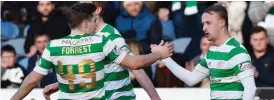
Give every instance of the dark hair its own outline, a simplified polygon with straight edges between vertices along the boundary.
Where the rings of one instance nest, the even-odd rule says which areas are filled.
[[[216,4],[218,5],[213,5],[204,10],[204,13],[208,13],[212,15],[211,11],[212,12],[216,12],[220,17],[221,18],[225,20],[226,26],[228,29],[228,16],[226,8],[224,6],[220,5]]]
[[[93,14],[96,9],[95,5],[88,3],[77,3],[73,5],[69,8],[66,18],[67,16],[67,21],[69,26],[71,27],[69,28],[75,28],[79,25],[80,25],[81,22],[85,20],[93,17]]]
[[[35,42],[37,38],[43,36],[49,37],[48,38],[50,41],[50,36],[48,34],[44,33],[37,33],[39,34],[35,34],[34,37]]]
[[[97,8],[100,7],[102,8],[101,13],[98,15],[102,16],[104,12],[104,10],[105,10],[107,5],[107,1],[93,1],[94,4]]]
[[[1,50],[1,57],[3,53],[6,52],[10,52],[14,54],[15,56],[16,54],[16,52],[14,48],[10,45],[6,45],[2,47]]]
[[[267,30],[264,28],[260,26],[256,26],[254,27],[253,27],[251,35],[256,34],[254,33],[264,32],[265,36],[268,37]]]

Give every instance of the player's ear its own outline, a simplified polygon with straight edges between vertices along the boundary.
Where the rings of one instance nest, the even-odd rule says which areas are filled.
[[[226,27],[226,23],[227,24],[224,19],[222,19],[220,20],[220,24],[222,27]]]
[[[102,11],[102,7],[97,7],[95,13],[96,15],[100,15]]]

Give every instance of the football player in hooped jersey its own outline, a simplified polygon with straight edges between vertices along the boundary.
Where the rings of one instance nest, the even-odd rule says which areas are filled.
[[[244,46],[241,44],[234,38],[230,36],[227,28],[228,26],[228,20],[226,8],[220,5],[212,5],[203,12],[202,18],[203,30],[208,40],[213,42],[214,46],[210,48],[203,59],[196,65],[195,69],[191,72],[187,70],[180,66],[170,58],[162,60],[171,71],[175,75],[180,79],[186,83],[191,86],[196,84],[205,78],[210,77],[211,99],[216,100],[214,99],[223,100],[255,100],[255,94],[256,88],[254,80],[250,57]],[[151,45],[152,51],[161,49],[156,45]]]
[[[122,66],[126,66],[131,69],[139,69],[149,65],[157,61],[157,60],[166,58],[172,55],[173,49],[172,44],[166,43],[160,43],[161,46],[157,46],[159,49],[148,55],[132,56],[125,52],[121,50],[115,45],[111,44],[110,40],[103,36],[95,35],[90,34],[95,33],[96,23],[96,17],[94,13],[96,8],[93,4],[85,3],[77,3],[70,7],[68,11],[67,18],[68,23],[71,29],[71,35],[62,38],[50,41],[47,46],[43,53],[39,64],[37,64],[33,71],[26,77],[23,83],[20,88],[10,100],[22,100],[40,81],[48,72],[50,68],[54,68],[57,74],[59,93],[59,99],[75,99],[80,100],[93,99],[97,100],[106,99],[105,95],[104,84],[105,73],[104,69],[106,62],[114,62]]]
[[[111,100],[116,99],[135,99],[135,93],[134,93],[130,78],[129,79],[129,74],[128,70],[124,67],[119,65],[119,64],[112,62],[111,63],[106,65],[105,68],[106,72],[105,85],[105,91],[106,89],[105,96],[106,98]],[[112,26],[104,22],[102,18],[102,14],[108,2],[104,1],[82,1],[82,3],[93,3],[97,8],[95,12],[98,16],[96,21],[97,25],[96,32],[97,30],[96,35],[102,35],[111,40],[113,44],[114,44],[119,48],[125,49],[129,51],[124,39],[116,29]],[[151,81],[142,68],[138,70],[130,70],[136,77],[137,80],[140,84],[147,92],[152,100],[160,100],[160,98],[155,89]],[[44,92],[43,91],[45,99],[49,99],[50,95],[58,90],[58,83],[54,83],[49,85],[45,87]]]

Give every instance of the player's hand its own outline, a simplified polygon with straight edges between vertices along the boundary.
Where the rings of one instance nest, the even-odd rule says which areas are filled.
[[[152,44],[150,47],[151,47],[152,54],[153,53],[157,54],[161,56],[161,59],[164,59],[173,55],[174,47],[173,49],[173,44],[171,43],[167,43],[169,42],[164,43],[163,39],[159,45]]]
[[[44,88],[43,92],[43,96],[44,96],[46,100],[50,100],[50,96],[53,92],[54,93],[58,91],[58,83],[54,83],[49,85],[48,85]]]
[[[256,79],[259,75],[259,72],[257,71],[255,66],[252,66],[253,72],[254,72],[254,76]]]

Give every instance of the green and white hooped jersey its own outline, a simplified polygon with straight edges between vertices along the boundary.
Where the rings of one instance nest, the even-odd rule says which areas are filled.
[[[105,95],[107,99],[114,100],[131,100],[136,98],[135,94],[133,90],[133,85],[132,87],[131,81],[129,76],[129,72],[127,68],[120,65],[114,62],[109,62],[109,64],[105,65],[105,73],[106,71],[105,80],[105,88],[106,92]],[[115,45],[122,50],[126,52],[130,53],[130,52],[126,44],[124,39],[120,34],[115,28],[108,24],[104,24],[106,25],[95,35],[102,35],[111,40],[113,45]]]
[[[195,71],[196,70],[207,75],[209,75],[210,79],[211,99],[224,100],[242,100],[244,88],[240,81],[245,78],[253,75],[253,71],[249,71],[252,69],[251,63],[251,59],[248,53],[242,44],[239,43],[236,39],[232,38],[228,39],[226,43],[218,47],[214,46],[211,47],[205,56],[205,58],[201,60],[197,66],[195,67]]]
[[[105,99],[104,80],[105,76],[105,72],[104,68],[105,66],[105,62],[114,62],[119,64],[124,58],[127,53],[118,51],[117,46],[113,45],[110,40],[105,37],[101,36],[86,34],[79,34],[75,35],[70,35],[63,38],[50,41],[47,46],[43,53],[39,63],[33,70],[39,73],[45,75],[48,73],[49,69],[53,67],[56,70],[60,93],[59,94],[59,100],[66,99],[72,99],[83,100],[90,99],[94,100],[101,99],[99,100]]]

